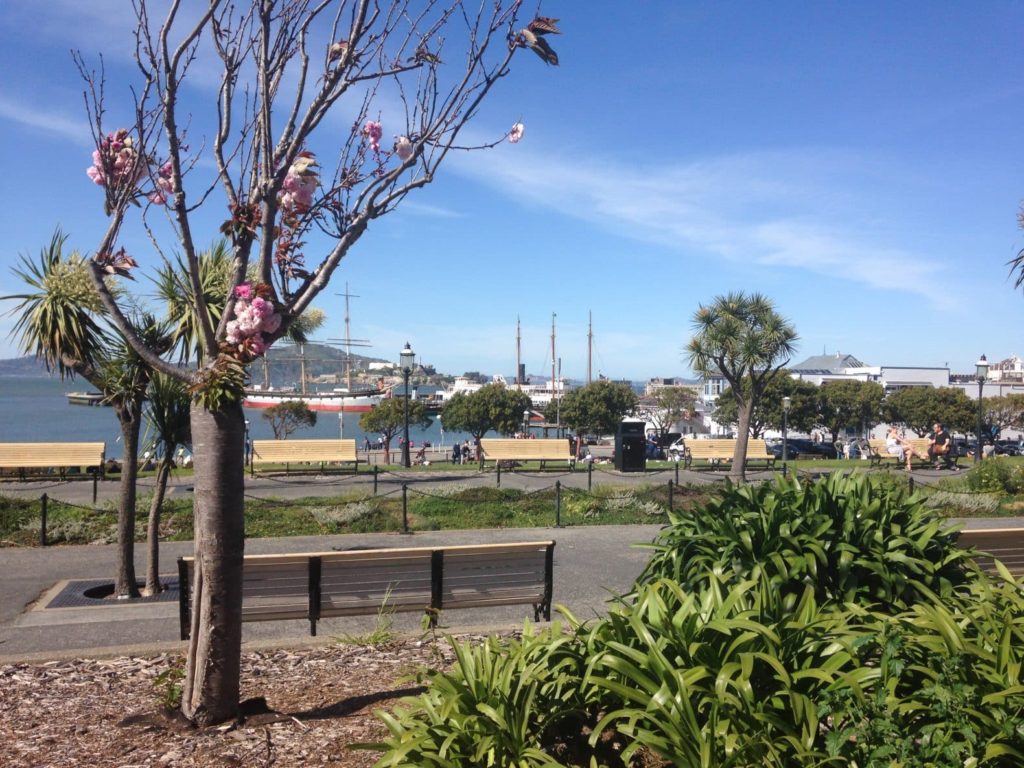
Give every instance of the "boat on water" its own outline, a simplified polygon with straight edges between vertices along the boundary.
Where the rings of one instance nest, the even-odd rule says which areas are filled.
[[[303,401],[311,411],[355,413],[368,412],[380,403],[383,394],[372,392],[351,392],[340,388],[326,392],[302,393],[292,390],[265,390],[255,387],[247,390],[243,401],[244,408],[264,409],[276,406],[289,401]]]
[[[103,403],[104,395],[99,392],[71,392],[66,395],[69,404],[76,405],[96,406],[103,405],[109,405],[109,403]]]

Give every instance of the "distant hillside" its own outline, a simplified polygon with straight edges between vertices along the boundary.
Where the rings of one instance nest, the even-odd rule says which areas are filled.
[[[299,347],[291,344],[279,344],[271,348],[268,355],[267,368],[271,385],[276,386],[294,385],[300,381],[301,364]],[[321,344],[310,343],[305,345],[302,354],[305,360],[307,378],[312,379],[320,376],[345,373],[345,350]],[[47,375],[45,365],[32,356],[0,360],[0,377],[37,377]],[[385,360],[358,355],[353,352],[351,365],[354,374],[367,370],[370,362],[390,362]],[[262,359],[251,366],[251,375],[254,383],[262,383],[264,368]]]
[[[47,375],[46,367],[41,361],[32,356],[25,356],[25,357],[0,360],[0,377],[38,377]]]

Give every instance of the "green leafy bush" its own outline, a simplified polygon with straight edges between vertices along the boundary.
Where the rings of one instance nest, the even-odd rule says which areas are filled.
[[[521,640],[490,638],[480,646],[462,644],[455,647],[457,662],[451,673],[433,673],[428,676],[429,690],[392,713],[378,712],[392,736],[384,743],[357,746],[385,751],[376,766],[454,768],[491,765],[524,768],[552,768],[563,764],[541,748],[542,738],[563,732],[580,733],[580,658],[572,652],[572,637],[563,634],[557,622],[551,629],[535,633],[528,625]]]
[[[654,554],[638,580],[639,585],[668,577],[693,592],[703,589],[714,575],[730,583],[764,576],[792,604],[811,585],[820,604],[831,601],[906,606],[931,593],[946,595],[965,580],[966,555],[955,546],[956,535],[943,530],[944,523],[925,507],[922,497],[862,475],[843,476],[836,473],[825,480],[806,484],[794,478],[756,485],[726,486],[718,498],[697,506],[683,515],[672,515],[670,524],[653,544]]]
[[[1024,464],[1014,463],[1004,457],[993,457],[976,464],[965,477],[965,484],[970,490],[989,493],[1012,494],[1018,494],[1024,491]]]

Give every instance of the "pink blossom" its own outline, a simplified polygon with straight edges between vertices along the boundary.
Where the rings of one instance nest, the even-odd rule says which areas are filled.
[[[268,347],[262,336],[260,334],[256,334],[248,339],[246,343],[249,350],[254,356],[258,356],[264,354]]]
[[[279,329],[282,320],[281,315],[277,313],[274,313],[263,319],[263,332],[273,334]]]
[[[512,126],[512,127],[508,134],[508,141],[514,144],[519,142],[522,138],[524,134],[525,128],[524,124],[522,122],[518,122]]]
[[[382,126],[380,122],[376,121],[367,121],[363,129],[363,135],[367,137],[372,150],[376,153],[380,151],[380,140],[382,136]]]
[[[394,151],[399,158],[404,162],[408,160],[413,154],[413,146],[410,140],[405,136],[397,136],[394,145]]]
[[[170,195],[174,193],[173,170],[172,164],[168,161],[159,168],[155,182],[156,188],[148,197],[151,202],[158,205],[165,205]]]
[[[247,281],[238,285],[234,290],[235,295],[237,299],[247,300],[251,298],[253,293],[251,283]]]

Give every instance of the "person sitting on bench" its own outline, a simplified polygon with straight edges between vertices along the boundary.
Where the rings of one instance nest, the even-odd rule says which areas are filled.
[[[950,469],[954,468],[953,458],[951,454],[952,444],[952,439],[950,435],[944,428],[941,422],[936,422],[933,426],[933,432],[931,436],[928,451],[929,459],[934,462],[934,469]]]
[[[915,454],[912,444],[904,440],[900,435],[897,427],[890,427],[886,439],[886,450],[891,455],[897,456],[899,460],[905,462],[907,472],[911,470],[911,463],[912,459]],[[920,458],[928,458],[928,457],[917,453]]]

